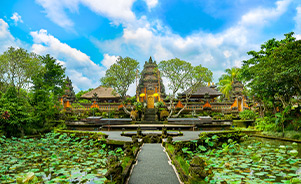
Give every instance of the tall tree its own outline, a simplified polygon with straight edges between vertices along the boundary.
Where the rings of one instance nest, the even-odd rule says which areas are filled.
[[[0,83],[8,84],[16,87],[19,93],[20,88],[24,88],[28,87],[31,81],[31,76],[37,71],[38,71],[41,66],[41,62],[39,58],[36,54],[32,53],[28,53],[25,49],[20,48],[16,49],[12,47],[10,47],[7,51],[6,50],[0,58],[1,67],[0,68]]]
[[[64,68],[58,63],[57,63],[56,59],[55,59],[48,54],[46,56],[42,56],[41,58],[43,65],[44,63],[43,81],[49,88],[49,89],[56,98],[58,95],[62,95],[63,91],[63,87],[65,83],[65,68]]]
[[[58,105],[58,95],[62,95],[65,82],[65,69],[53,58],[48,54],[46,56],[42,56],[41,58],[44,65],[40,71],[35,72],[35,74],[32,78],[33,80],[33,87],[32,85],[33,93],[33,97],[32,104],[35,109],[35,113],[36,117],[41,124],[39,125],[42,126],[49,120],[52,120],[58,112],[57,108],[54,107]]]
[[[123,57],[119,56],[116,62],[112,65],[110,67],[106,72],[105,77],[102,77],[100,80],[102,84],[103,85],[112,87],[120,96],[123,102],[125,99],[125,97],[129,87],[135,80],[136,72],[139,66],[139,62],[129,57],[121,58]],[[123,106],[123,110],[124,109],[126,113],[130,113],[124,106]]]
[[[177,117],[187,106],[187,104],[192,93],[194,93],[200,86],[205,84],[205,82],[210,82],[212,79],[212,72],[208,69],[200,65],[196,66],[192,66],[191,63],[190,63],[177,58],[165,61],[161,61],[158,66],[160,70],[163,77],[166,77],[169,82],[167,87],[171,90],[169,107],[170,111],[168,118],[170,118],[174,111],[174,101],[178,92],[181,91],[187,91],[185,99],[185,104],[183,108],[178,112]]]
[[[301,40],[296,41],[296,40],[293,36],[294,32],[285,34],[285,39],[279,41],[275,39],[268,40],[268,41],[261,45],[261,50],[257,52],[253,50],[247,53],[252,56],[252,58],[243,62],[242,73],[243,78],[248,82],[248,86],[250,87],[252,95],[262,103],[266,109],[270,103],[275,112],[277,100],[280,100],[282,104],[283,109],[289,105],[293,96],[300,96],[300,92],[301,90],[300,85],[301,63]]]
[[[232,91],[232,85],[234,82],[234,81],[238,79],[238,77],[240,69],[236,67],[232,67],[234,68],[227,69],[225,70],[226,74],[224,74],[219,78],[218,89],[224,94],[225,98],[227,98],[229,101]]]

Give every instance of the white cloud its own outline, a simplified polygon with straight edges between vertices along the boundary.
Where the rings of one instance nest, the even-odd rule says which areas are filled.
[[[85,90],[89,88],[95,88],[100,84],[99,79],[104,76],[105,72],[105,68],[98,65],[91,61],[89,56],[79,50],[71,47],[65,43],[60,42],[57,38],[47,33],[47,30],[41,29],[40,31],[36,31],[30,33],[33,38],[34,43],[32,46],[32,51],[38,54],[42,55],[49,54],[57,59],[59,63],[66,67],[66,73],[72,81],[75,91],[81,89]]]
[[[18,22],[24,23],[23,22],[23,21],[20,15],[16,12],[12,14],[14,15],[11,17],[12,21],[13,19],[16,25]]]
[[[93,0],[81,0],[81,3],[85,5],[90,8],[94,12],[107,17],[112,20],[116,25],[125,21],[134,21],[135,19],[135,15],[131,10],[131,8],[135,0],[103,0],[99,1]]]
[[[248,14],[243,15],[240,23],[243,25],[249,26],[253,25],[262,26],[269,22],[270,20],[274,20],[278,18],[280,16],[287,10],[288,6],[291,2],[291,0],[284,0],[280,1],[277,1],[276,4],[276,8],[258,8],[247,13]]]
[[[116,61],[118,58],[118,56],[113,56],[115,55],[110,56],[109,54],[104,54],[104,58],[101,62],[101,64],[107,68],[109,68],[112,64],[116,63]]]
[[[294,17],[295,23],[295,27],[294,31],[296,34],[297,35],[293,35],[297,38],[295,39],[301,40],[301,6],[300,6],[296,8],[297,12],[296,16]]]
[[[67,8],[72,11],[74,11],[78,9],[77,5],[78,1],[78,0],[73,1],[71,0],[50,0],[52,1],[46,0],[36,0],[36,2],[42,6],[45,10],[47,17],[55,23],[62,27],[67,28],[71,28],[74,24],[68,17],[65,12],[65,8]]]
[[[52,21],[58,25],[64,28],[71,28],[74,26],[74,22],[69,18],[66,12],[66,9],[73,13],[78,11],[78,6],[81,4],[88,7],[89,9],[98,14],[105,16],[111,20],[114,24],[118,24],[126,22],[135,20],[135,14],[131,10],[132,5],[135,0],[103,0],[99,1],[93,0],[36,0],[36,2],[42,6],[45,10],[46,16]]]
[[[229,50],[225,50],[223,53],[226,59],[227,58],[228,58],[232,55],[230,51]]]
[[[7,50],[9,46],[10,47],[19,47],[21,45],[20,41],[14,38],[11,33],[10,33],[8,24],[2,19],[0,19],[0,53],[1,53]]]
[[[158,2],[158,0],[145,0],[146,5],[147,4],[149,11],[153,8],[157,6]]]
[[[143,17],[133,24],[126,24],[124,30],[123,36],[113,40],[101,41],[93,40],[95,44],[99,47],[101,51],[113,55],[129,56],[141,61],[141,67],[145,61],[151,55],[154,59],[158,61],[171,59],[177,57],[190,62],[194,65],[201,64],[215,72],[220,73],[227,68],[235,66],[241,66],[241,61],[248,58],[246,52],[253,50],[259,49],[261,44],[267,40],[261,40],[260,36],[263,32],[264,27],[273,21],[276,21],[280,16],[286,12],[291,0],[283,0],[275,2],[275,8],[258,8],[251,10],[241,17],[237,23],[221,32],[213,34],[200,31],[196,33],[183,37],[172,32],[168,27],[164,27],[162,23],[158,20],[150,21],[145,17]],[[214,74],[216,82],[219,76]]]

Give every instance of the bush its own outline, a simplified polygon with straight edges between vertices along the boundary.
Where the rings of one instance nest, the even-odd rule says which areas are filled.
[[[224,119],[227,120],[232,120],[233,117],[232,114],[226,114],[228,115],[224,115]]]
[[[165,110],[163,110],[162,112],[161,110],[160,116],[160,120],[164,120],[162,121],[166,120],[169,114],[169,112]]]
[[[254,120],[256,117],[256,115],[254,111],[249,110],[245,110],[239,113],[239,117],[243,120]]]
[[[264,131],[277,131],[277,127],[278,128],[275,122],[276,117],[270,117],[266,116],[262,118],[257,118],[255,121],[255,125],[256,129]]]
[[[95,116],[95,113],[99,113],[100,111],[100,109],[95,107],[94,108],[90,108],[89,114],[92,115],[93,115],[93,111]]]
[[[102,112],[102,117],[104,118],[108,118],[108,113],[106,112]]]

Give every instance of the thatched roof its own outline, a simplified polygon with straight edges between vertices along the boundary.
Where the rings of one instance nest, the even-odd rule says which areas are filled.
[[[86,93],[81,96],[81,98],[89,99],[93,98],[94,94],[95,93],[96,93],[98,98],[120,98],[120,95],[115,92],[114,93],[114,89],[110,87],[98,86],[100,87],[98,87],[93,90]]]
[[[209,95],[210,96],[219,96],[223,94],[217,90],[213,87],[211,86],[209,87],[205,86],[201,86],[203,87],[199,87],[192,95],[193,96],[204,96],[207,92]],[[187,90],[180,95],[185,95],[187,93],[191,91],[191,89],[189,89]]]

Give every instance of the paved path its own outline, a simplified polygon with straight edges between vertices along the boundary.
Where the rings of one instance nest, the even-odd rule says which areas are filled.
[[[172,137],[174,141],[178,140],[183,141],[194,140],[198,139],[198,135],[202,132],[206,132],[206,131],[182,131],[183,135],[183,136]],[[131,139],[130,137],[122,136],[121,135],[122,132],[120,131],[100,131],[108,135],[108,139],[114,140],[125,141],[131,141]]]
[[[162,144],[144,144],[142,147],[137,159],[137,165],[134,166],[134,168],[130,177],[129,184],[163,184],[161,183],[168,184],[175,184],[180,183],[172,167],[168,162],[168,158],[161,145]]]
[[[122,141],[132,141],[132,139],[130,137],[122,136],[121,135],[122,132],[120,131],[102,131],[100,132],[104,133],[108,135],[108,139]]]
[[[182,131],[183,135],[184,136],[181,136],[173,137],[173,141],[177,141],[176,140],[182,141],[195,140],[199,138],[199,134],[202,132],[205,132],[203,131]]]

